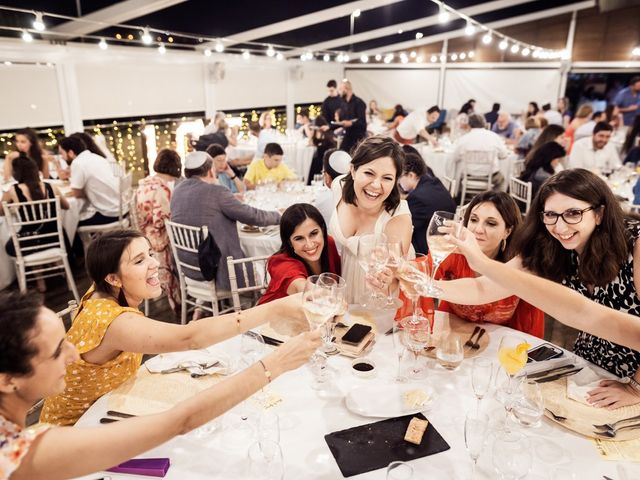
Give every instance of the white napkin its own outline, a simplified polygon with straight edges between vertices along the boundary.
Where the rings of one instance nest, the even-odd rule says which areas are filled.
[[[226,372],[227,368],[226,362],[206,349],[200,350],[192,350],[181,352],[175,352],[160,354],[148,360],[145,364],[147,370],[151,373],[160,373],[166,370],[183,366],[187,372],[199,374],[204,373],[208,374],[221,373]],[[208,365],[212,365],[211,367],[204,369],[202,368]],[[213,363],[220,362],[213,366]]]
[[[607,378],[598,375],[594,370],[587,366],[585,366],[581,371],[567,379],[567,396],[571,399],[586,405],[590,405],[587,401],[589,391],[599,386],[600,381]]]

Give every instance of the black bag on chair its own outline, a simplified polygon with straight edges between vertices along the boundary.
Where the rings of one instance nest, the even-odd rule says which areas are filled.
[[[203,278],[208,281],[215,280],[217,273],[221,256],[221,252],[212,235],[208,233],[206,238],[198,245],[198,261]]]

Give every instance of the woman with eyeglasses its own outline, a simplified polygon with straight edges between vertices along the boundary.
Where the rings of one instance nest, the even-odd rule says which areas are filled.
[[[640,222],[633,217],[624,214],[617,200],[605,182],[593,173],[583,169],[570,169],[554,175],[543,184],[533,201],[522,228],[514,238],[513,247],[518,254],[507,265],[561,283],[600,304],[636,316],[640,316],[640,242],[636,241],[640,235]],[[576,354],[622,378],[632,377],[636,380],[640,380],[640,352],[581,331],[573,347]],[[439,282],[444,291],[443,299],[451,302],[477,304],[495,301],[508,296],[511,292],[486,277]],[[640,393],[623,382],[602,385],[590,391],[589,401],[595,406],[613,408],[640,403]]]

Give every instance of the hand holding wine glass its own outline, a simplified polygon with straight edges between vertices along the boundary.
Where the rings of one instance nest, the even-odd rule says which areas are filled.
[[[358,243],[358,260],[359,264],[364,271],[367,278],[375,277],[385,268],[388,256],[388,252],[385,247],[387,239],[384,234],[377,235],[375,234],[367,234],[360,237]],[[369,289],[367,298],[363,301],[363,306],[380,307],[380,299],[376,292]]]
[[[447,256],[455,250],[456,245],[450,241],[445,232],[441,230],[447,220],[452,221],[455,217],[454,213],[443,211],[438,211],[433,214],[427,230],[427,243],[429,247],[429,252],[431,256],[433,264],[431,271],[431,277],[430,282],[425,294],[429,296],[437,297],[443,294],[442,290],[434,284],[436,270]]]

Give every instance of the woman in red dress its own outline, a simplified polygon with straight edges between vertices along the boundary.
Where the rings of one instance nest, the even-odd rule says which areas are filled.
[[[463,223],[474,235],[484,254],[493,259],[504,263],[513,257],[510,247],[510,242],[514,232],[522,223],[521,214],[515,201],[505,192],[486,191],[474,197],[467,208]],[[467,321],[497,323],[542,338],[544,334],[544,313],[514,295],[501,300],[481,305],[464,305],[441,301],[438,310],[450,312]],[[465,257],[460,254],[450,254],[440,266],[436,274],[436,279],[454,280],[455,279],[480,276],[471,269]],[[411,314],[411,303],[402,297],[404,305],[399,309],[396,319],[400,319]],[[433,302],[431,298],[423,298],[421,308],[426,312],[433,309]],[[431,262],[430,255],[424,259]]]
[[[262,304],[303,291],[307,276],[328,272],[340,275],[340,259],[333,238],[328,236],[325,222],[321,214],[316,207],[305,203],[291,205],[283,214],[280,223],[280,233],[282,245],[279,251],[269,258],[267,265],[270,280],[267,290],[258,303]]]

